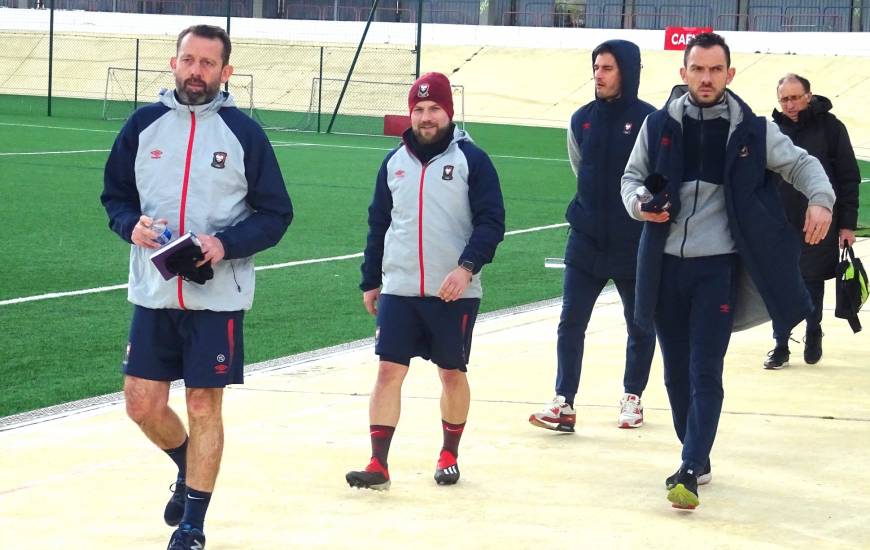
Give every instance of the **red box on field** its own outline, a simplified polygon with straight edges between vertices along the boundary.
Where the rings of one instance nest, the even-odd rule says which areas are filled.
[[[685,50],[687,43],[696,35],[708,32],[713,32],[713,27],[692,27],[668,26],[665,30],[665,37],[664,50]]]
[[[384,126],[383,133],[384,135],[401,137],[405,130],[411,126],[410,117],[405,115],[384,115]]]

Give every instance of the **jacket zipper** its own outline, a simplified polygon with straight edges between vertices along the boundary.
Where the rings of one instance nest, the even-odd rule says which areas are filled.
[[[698,199],[700,178],[703,172],[704,160],[704,143],[703,108],[699,107],[700,124],[699,125],[699,149],[700,153],[698,173],[695,184],[695,190],[693,208],[691,214],[684,220],[684,234],[680,249],[680,257],[684,259],[684,250],[688,235],[688,226],[690,218],[693,217],[696,212]]]
[[[419,187],[418,204],[418,258],[420,270],[420,295],[421,297],[425,296],[425,272],[423,256],[423,195],[425,175],[429,163],[427,163],[422,165]]]
[[[196,126],[196,121],[195,112],[190,111],[191,121],[191,125],[188,142],[183,180],[183,184],[181,196],[180,217],[180,222],[179,235],[185,234],[185,216],[187,195],[189,180],[192,155],[192,151]],[[179,305],[181,309],[186,309],[183,297],[183,281],[181,277],[177,277],[177,294]]]

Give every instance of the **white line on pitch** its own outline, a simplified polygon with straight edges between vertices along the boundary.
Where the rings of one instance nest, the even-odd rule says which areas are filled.
[[[52,129],[61,130],[80,131],[89,132],[110,133],[117,134],[119,130],[94,129],[84,128],[63,127],[59,126],[41,125],[30,124],[8,123],[0,122],[0,126],[23,127],[33,128]]]
[[[40,155],[54,155],[67,154],[90,153],[106,153],[110,151],[110,149],[94,149],[90,150],[80,150],[58,151],[21,152],[0,152],[0,156],[17,156]]]
[[[333,148],[361,150],[388,151],[392,150],[393,148],[374,147],[349,145],[327,144],[300,142],[276,142],[272,141],[274,147],[314,147]],[[533,160],[559,162],[568,162],[568,159],[561,159],[541,157],[489,154],[490,158],[516,159],[519,160]]]
[[[0,300],[0,306],[10,305],[59,298],[120,290],[128,288],[128,284],[121,284],[73,291],[57,292],[16,298],[4,300]],[[260,271],[335,261],[357,258],[362,257],[364,253],[360,252],[352,254],[288,262],[255,267],[255,271]],[[532,232],[567,226],[567,222],[506,232],[506,236]]]

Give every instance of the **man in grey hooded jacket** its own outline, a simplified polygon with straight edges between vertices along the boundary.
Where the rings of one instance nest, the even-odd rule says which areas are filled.
[[[134,308],[124,369],[127,413],[153,443],[166,452],[179,468],[173,493],[163,513],[166,524],[179,526],[170,539],[169,550],[205,547],[204,520],[221,460],[223,437],[221,410],[223,387],[243,381],[243,316],[252,304],[254,292],[253,254],[279,243],[293,217],[292,205],[270,143],[261,128],[235,106],[230,95],[219,90],[232,74],[229,37],[221,28],[198,24],[179,33],[176,56],[169,61],[176,79],[176,89],[162,91],[158,102],[139,109],[129,118],[117,138],[106,163],[102,200],[112,229],[131,245],[128,297]],[[193,231],[201,244],[201,257],[180,276],[165,280],[148,258],[160,246],[156,241],[155,223],[165,224],[176,237]],[[189,438],[178,415],[167,405],[170,382],[181,378],[185,379]],[[211,268],[210,279],[193,271]]]

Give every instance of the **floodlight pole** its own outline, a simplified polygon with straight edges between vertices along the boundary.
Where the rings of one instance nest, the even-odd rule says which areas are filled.
[[[226,20],[227,18],[226,27],[226,31],[228,36],[230,35],[231,19],[231,4],[232,0],[226,0]],[[224,90],[228,93],[228,80],[224,85]]]
[[[417,21],[416,51],[416,64],[415,79],[420,78],[421,62],[422,29],[423,11],[423,0],[418,0]]]
[[[48,78],[47,101],[47,116],[52,116],[52,85],[53,63],[53,49],[54,27],[54,0],[50,0],[50,17],[49,40],[48,65]]]
[[[332,128],[336,118],[351,78],[358,59],[368,31],[374,17],[379,0],[373,0],[372,6],[369,15],[365,28],[346,78],[331,119],[327,129],[326,133],[331,133]]]

